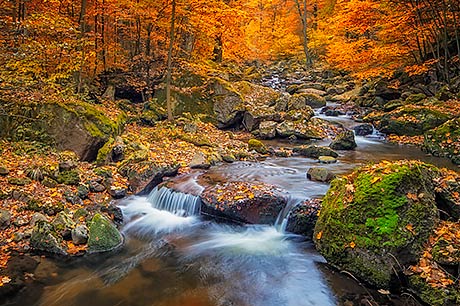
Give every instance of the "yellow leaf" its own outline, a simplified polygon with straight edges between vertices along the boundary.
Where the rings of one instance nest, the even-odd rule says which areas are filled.
[[[322,233],[324,232],[320,231],[316,236],[316,239],[319,240],[322,238]]]
[[[250,199],[254,199],[254,197],[255,197],[253,193],[249,193],[248,198]]]
[[[413,225],[411,224],[407,224],[406,227],[407,230],[411,232],[411,233],[415,235],[416,234],[413,228]]]
[[[352,243],[351,241],[349,245],[351,248],[355,248],[356,244],[352,241]]]
[[[372,178],[374,179],[371,180],[371,184],[377,183],[376,182],[381,180],[382,178],[380,176],[376,176]]]
[[[244,196],[236,196],[232,199],[237,200],[244,199]]]

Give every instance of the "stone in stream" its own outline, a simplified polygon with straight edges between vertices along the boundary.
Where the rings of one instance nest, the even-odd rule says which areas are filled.
[[[122,245],[123,241],[123,237],[118,230],[112,223],[112,222],[102,215],[98,213],[91,220],[89,228],[88,249],[89,253],[101,252],[105,252],[113,250],[117,248]]]
[[[303,146],[295,147],[293,148],[293,152],[309,158],[318,158],[321,156],[330,156],[335,158],[339,156],[337,152],[328,147],[312,145],[308,145],[310,146]]]
[[[277,217],[280,212],[285,206],[287,202],[278,189],[274,186],[266,184],[257,184],[245,182],[228,182],[206,188],[200,196],[202,204],[201,209],[202,214],[233,222],[255,224],[274,224]]]
[[[250,139],[248,142],[248,149],[249,151],[254,150],[259,153],[262,154],[267,154],[268,152],[268,151],[265,145],[260,141],[256,139]]]
[[[302,235],[312,240],[315,225],[318,218],[318,214],[320,210],[321,206],[321,199],[311,199],[303,202],[294,208],[292,210],[289,215],[286,227],[286,231],[296,234]]]
[[[84,225],[77,225],[73,230],[72,228],[71,235],[72,241],[75,245],[84,244],[87,242],[88,238],[88,228]]]
[[[319,156],[318,159],[319,162],[323,164],[329,164],[336,163],[337,161],[337,159],[331,156]]]
[[[357,146],[354,135],[353,131],[348,131],[338,134],[337,136],[330,145],[329,145],[331,149],[338,150],[352,150],[356,148]]]
[[[365,136],[373,134],[374,128],[371,124],[366,123],[355,126],[353,129],[354,131],[357,136]]]
[[[328,182],[332,180],[335,176],[330,170],[324,167],[313,167],[309,168],[306,175],[309,180],[323,182]]]

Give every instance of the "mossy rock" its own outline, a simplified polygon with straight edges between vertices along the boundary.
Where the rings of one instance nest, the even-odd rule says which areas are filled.
[[[328,147],[313,145],[311,145],[307,146],[293,147],[293,152],[301,155],[306,157],[318,159],[321,156],[328,156],[336,158],[339,156],[337,152]]]
[[[388,113],[368,116],[369,117],[363,118],[367,121],[372,121],[377,129],[383,133],[388,134],[405,135],[410,136],[421,135],[426,132],[441,125],[445,122],[451,119],[451,115],[429,107],[419,106],[402,106]]]
[[[98,151],[104,144],[108,140],[110,136],[121,132],[127,116],[121,113],[116,120],[109,119],[104,113],[88,103],[79,101],[66,102],[46,101],[41,101],[40,103],[30,102],[4,102],[4,110],[11,116],[0,116],[0,137],[9,138],[13,140],[24,140],[37,141],[55,146],[60,150],[71,150],[76,152],[81,160],[94,161]]]
[[[433,287],[429,284],[422,278],[418,275],[413,275],[409,277],[409,286],[415,290],[422,301],[423,301],[429,305],[436,306],[453,306],[460,305],[460,292],[452,288],[437,288]]]
[[[336,150],[352,150],[356,148],[357,146],[355,139],[355,137],[353,131],[348,130],[339,134],[332,142],[329,146],[330,146],[331,149]]]
[[[74,169],[71,170],[62,172],[60,172],[57,178],[57,182],[61,184],[69,185],[73,185],[78,186],[80,182],[80,176],[78,170]]]
[[[263,154],[267,154],[268,152],[268,151],[265,145],[260,141],[256,139],[250,139],[248,142],[248,149],[249,151],[254,150],[259,153]]]
[[[454,163],[460,164],[460,119],[458,118],[446,122],[442,125],[430,131],[425,134],[424,139],[423,149],[427,152],[436,156],[445,156],[451,158]]]
[[[20,186],[24,186],[29,184],[33,181],[32,180],[28,178],[23,178],[11,177],[9,178],[8,179],[8,183],[12,185]]]
[[[317,248],[330,264],[347,271],[365,282],[380,288],[390,288],[397,279],[396,275],[409,265],[415,263],[420,257],[423,247],[439,221],[439,213],[435,203],[434,186],[432,180],[439,173],[436,167],[416,161],[400,161],[395,163],[386,162],[361,168],[346,177],[341,177],[332,181],[331,187],[324,198],[320,216],[315,228],[315,243]]]
[[[300,94],[295,94],[289,98],[288,105],[288,110],[299,110],[307,108],[305,107],[310,107],[314,109],[316,108],[320,108],[326,106],[326,102],[325,98],[313,93],[298,93]]]
[[[104,252],[113,250],[119,247],[123,242],[123,238],[118,230],[109,219],[100,214],[95,214],[90,223],[89,230],[88,251],[92,253],[99,252]]]
[[[56,231],[53,225],[46,221],[38,220],[33,229],[32,234],[30,240],[30,244],[32,248],[45,252],[54,254],[63,255],[67,254],[65,250],[62,245],[62,240],[60,236]]]

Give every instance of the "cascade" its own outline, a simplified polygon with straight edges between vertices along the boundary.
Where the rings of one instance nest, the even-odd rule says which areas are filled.
[[[292,196],[288,196],[286,206],[282,209],[278,215],[276,220],[274,226],[278,232],[283,233],[285,233],[286,228],[288,221],[290,213],[296,206],[302,202],[302,200],[298,198],[296,198]]]
[[[200,211],[201,201],[199,197],[194,195],[175,191],[171,189],[164,187],[161,188],[155,187],[150,193],[147,198],[147,201],[151,203],[153,208],[170,212],[176,215],[185,217],[199,215]]]

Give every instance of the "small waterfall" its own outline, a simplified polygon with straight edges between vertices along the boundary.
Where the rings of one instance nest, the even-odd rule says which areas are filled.
[[[170,212],[176,215],[185,217],[199,215],[200,211],[201,201],[199,197],[194,195],[175,191],[171,189],[164,187],[160,188],[156,187],[150,193],[147,198],[148,202],[150,202],[155,209],[161,210]]]
[[[294,207],[295,207],[303,201],[299,198],[295,198],[291,196],[290,195],[287,199],[287,203],[285,207],[282,209],[278,215],[276,220],[274,226],[278,232],[283,233],[285,233],[290,213]]]

